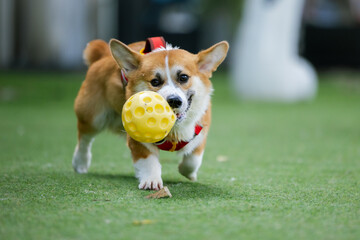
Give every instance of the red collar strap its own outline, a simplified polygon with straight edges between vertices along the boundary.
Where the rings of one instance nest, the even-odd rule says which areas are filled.
[[[154,37],[150,38],[147,38],[146,40],[145,47],[139,51],[143,55],[144,55],[158,48],[166,48],[166,43],[163,37]],[[121,69],[121,78],[125,86],[126,84],[127,86],[128,80],[123,69]]]
[[[145,47],[144,49],[140,51],[140,53],[145,54],[149,53],[158,48],[166,48],[166,43],[163,37],[153,37],[151,38],[147,38],[146,42]]]
[[[159,142],[154,144],[161,150],[173,152],[174,151],[178,151],[180,150],[188,144],[189,142],[182,141],[178,142],[165,141],[163,142]],[[199,135],[203,128],[201,125],[196,125],[195,127],[194,134],[194,138],[198,135]]]

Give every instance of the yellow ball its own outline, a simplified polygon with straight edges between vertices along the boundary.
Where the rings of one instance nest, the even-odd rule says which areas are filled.
[[[124,104],[122,112],[122,121],[125,129],[130,136],[132,138],[137,141],[151,143],[158,142],[166,137],[175,123],[176,117],[166,100],[158,93],[150,91],[142,91],[131,96]]]

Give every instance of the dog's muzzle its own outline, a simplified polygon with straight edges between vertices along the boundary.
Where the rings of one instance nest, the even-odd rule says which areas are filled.
[[[191,94],[190,95],[187,101],[188,101],[188,105],[186,109],[184,110],[186,111],[175,113],[177,118],[177,120],[175,121],[180,122],[186,118],[186,115],[191,106],[192,100],[192,98],[194,94],[193,93]]]
[[[167,99],[168,104],[169,102],[170,107],[174,109],[176,108],[180,108],[182,104],[182,102],[181,98],[175,95],[170,95]]]

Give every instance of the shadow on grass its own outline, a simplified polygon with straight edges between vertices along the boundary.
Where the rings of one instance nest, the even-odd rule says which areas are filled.
[[[175,198],[180,200],[191,199],[203,199],[222,198],[229,195],[229,192],[224,189],[209,184],[205,184],[197,182],[193,182],[186,180],[175,181],[173,180],[168,181],[164,178],[164,185],[168,187],[172,194]],[[133,188],[133,191],[142,191],[137,188],[138,184],[138,180],[131,174],[118,174],[96,173],[88,173],[86,176],[89,178],[101,179],[106,180],[112,185],[116,187],[129,187]],[[148,194],[153,191],[144,191],[144,193]]]
[[[175,182],[169,181],[165,181],[171,192],[177,199],[205,199],[210,200],[208,199],[223,198],[229,196],[229,192],[224,188],[220,188],[220,187],[209,184],[203,184],[205,183],[186,181],[187,180],[183,181]]]
[[[85,176],[89,179],[101,180],[105,180],[112,185],[116,187],[122,187],[137,186],[137,179],[131,174],[114,174],[104,173],[92,172],[87,174],[83,176]]]
[[[138,197],[144,197],[154,191],[144,191],[138,189],[138,181],[132,173],[126,174],[117,174],[96,172],[92,172],[85,174],[77,174],[69,171],[65,172],[52,172],[32,173],[22,174],[21,178],[10,175],[6,175],[4,179],[7,184],[0,192],[15,193],[20,191],[29,198],[35,198],[47,191],[61,195],[67,196],[70,193],[81,193],[86,190],[91,190],[90,186],[109,192],[123,192],[127,194],[131,192]],[[185,179],[178,180],[176,177],[164,178],[164,185],[168,187],[173,196],[173,200],[196,200],[227,199],[233,197],[230,189],[225,186],[221,187],[209,183],[205,184],[200,182],[192,182]]]

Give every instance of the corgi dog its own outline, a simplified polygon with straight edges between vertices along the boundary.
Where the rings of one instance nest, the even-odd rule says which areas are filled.
[[[117,40],[113,39],[108,43],[101,40],[94,40],[88,43],[84,51],[84,60],[88,67],[88,71],[76,98],[74,107],[77,118],[78,140],[72,160],[73,169],[78,173],[86,173],[91,163],[91,147],[95,136],[104,129],[109,129],[115,133],[120,134],[126,133],[123,126],[121,115],[123,106],[126,100],[136,93],[142,91],[154,91],[160,94],[169,104],[176,116],[176,123],[164,140],[158,143],[146,143],[138,142],[127,135],[127,144],[131,152],[135,174],[139,181],[138,189],[158,190],[164,187],[161,175],[161,165],[159,161],[159,150],[167,150],[176,151],[182,156],[182,160],[178,167],[180,174],[193,181],[197,181],[197,173],[201,165],[211,120],[211,103],[210,99],[213,89],[209,78],[226,57],[229,46],[226,41],[219,42],[211,47],[196,54],[174,47],[164,41],[162,37],[158,37],[127,45]],[[146,48],[151,48],[145,53]]]

